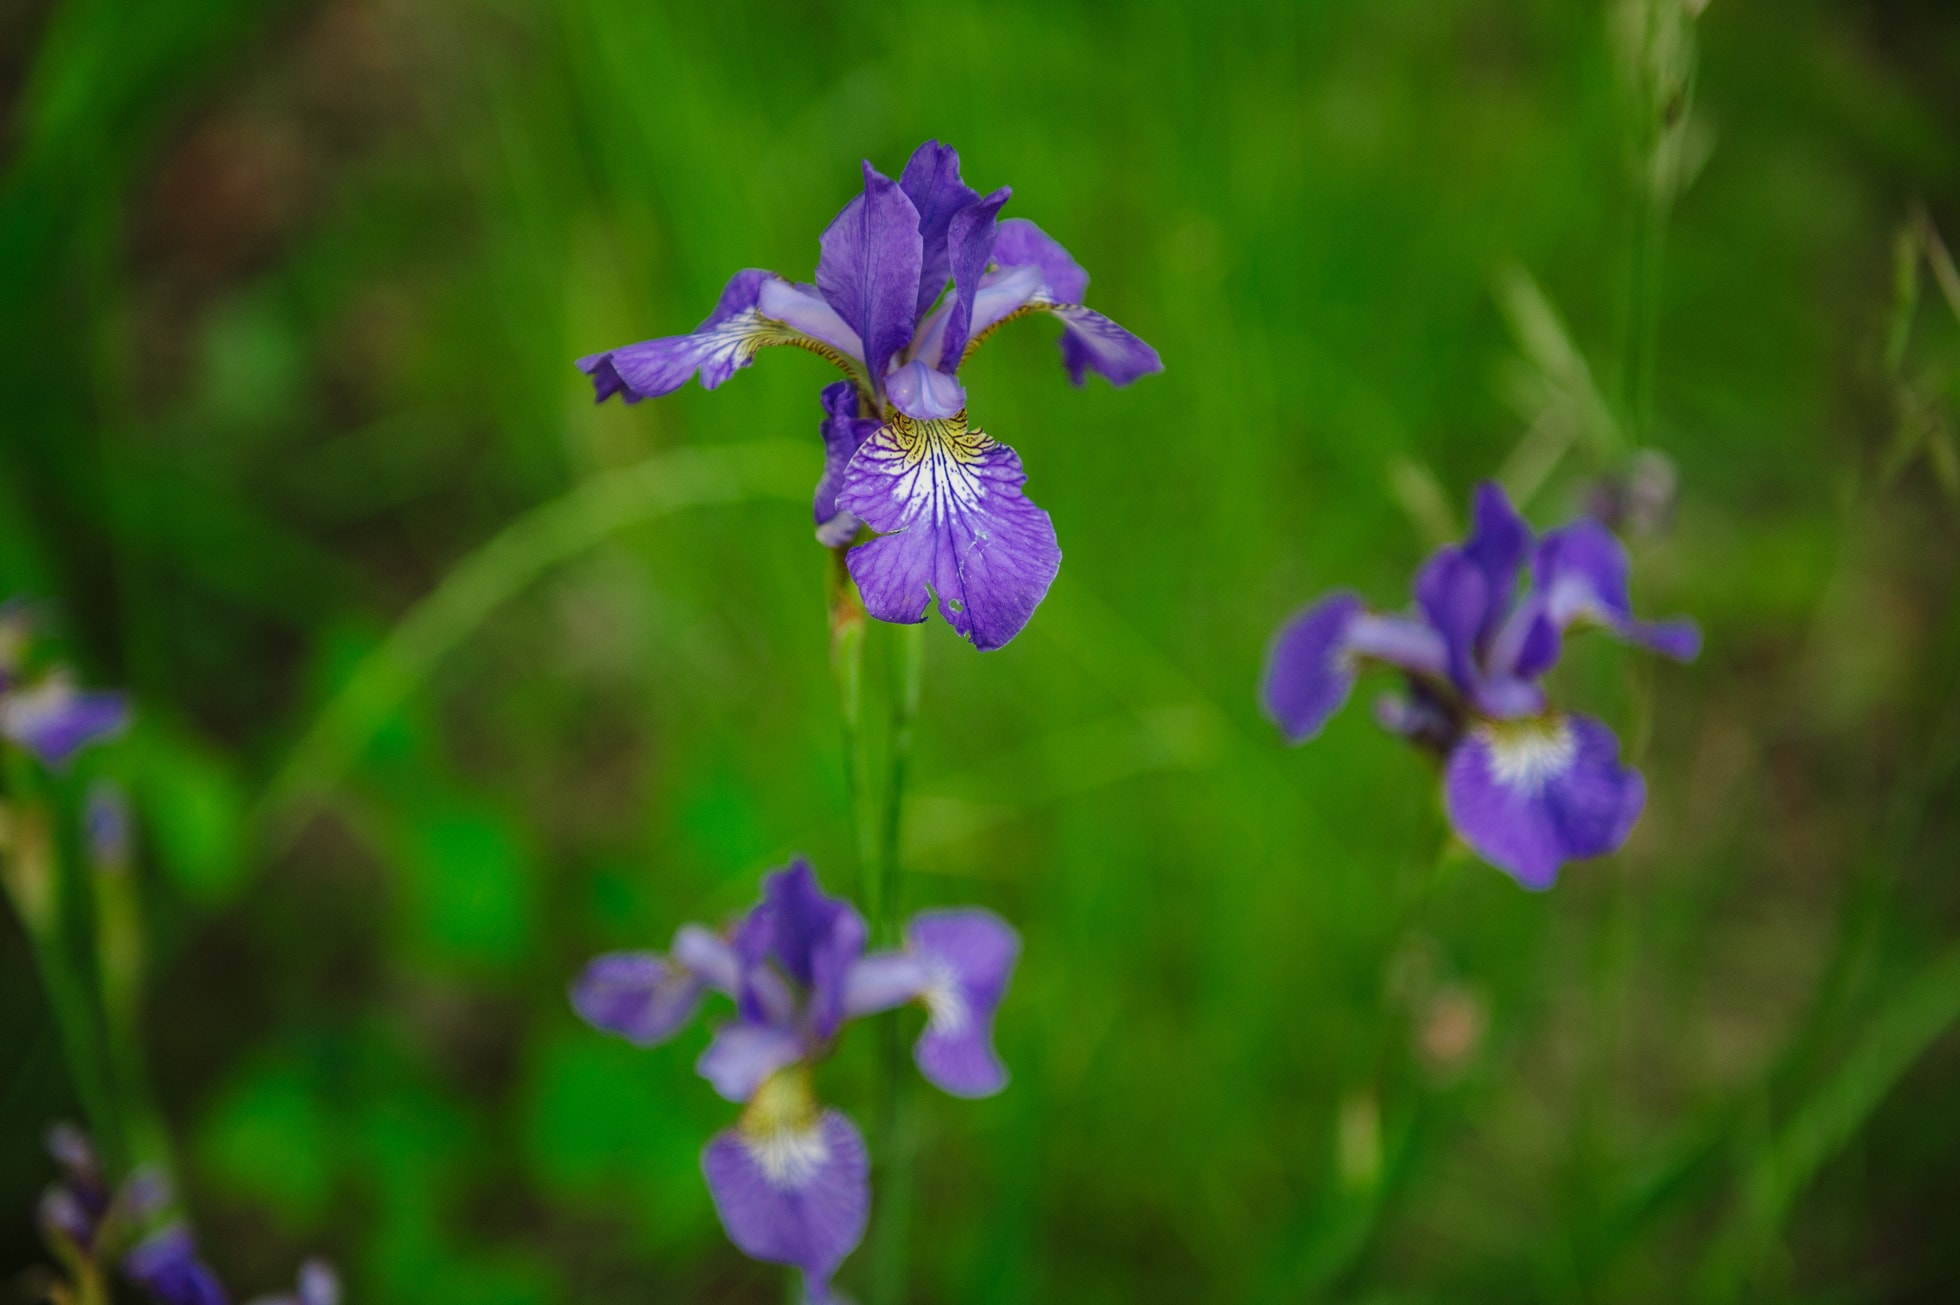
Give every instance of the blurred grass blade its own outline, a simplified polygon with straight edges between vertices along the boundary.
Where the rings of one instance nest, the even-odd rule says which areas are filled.
[[[295,832],[315,802],[336,785],[385,719],[418,688],[437,662],[495,611],[551,568],[627,530],[689,507],[732,503],[760,497],[800,498],[809,494],[811,449],[789,441],[765,440],[716,449],[682,449],[593,478],[561,498],[531,510],[456,565],[439,586],[401,619],[387,639],[358,665],[341,690],[316,717],[263,797],[253,823],[277,845]]]
[[[1825,1164],[1862,1129],[1883,1100],[1931,1043],[1960,1019],[1960,947],[1953,948],[1924,971],[1877,1014],[1836,1072],[1821,1082],[1770,1141],[1753,1153],[1743,1180],[1742,1204],[1729,1228],[1712,1251],[1704,1272],[1704,1295],[1713,1301],[1737,1297],[1769,1240]]]

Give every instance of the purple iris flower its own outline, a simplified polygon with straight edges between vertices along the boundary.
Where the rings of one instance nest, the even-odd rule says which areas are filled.
[[[679,930],[669,954],[618,953],[595,958],[571,990],[574,1010],[595,1027],[646,1047],[669,1039],[693,1017],[705,992],[716,991],[734,1000],[737,1018],[720,1026],[696,1067],[720,1095],[745,1106],[736,1126],[710,1139],[701,1162],[719,1216],[732,1242],[753,1258],[800,1267],[811,1302],[827,1301],[831,1276],[863,1237],[869,1213],[869,1160],[862,1135],[846,1116],[817,1102],[811,1069],[829,1055],[847,1020],[917,1001],[928,1013],[914,1056],[924,1077],[953,1095],[985,1096],[1004,1088],[1008,1076],[993,1047],[993,1020],[1018,956],[1019,936],[995,915],[979,909],[926,911],[909,921],[901,949],[866,953],[865,923],[852,905],[823,893],[809,864],[801,859],[765,877],[762,901],[725,933],[690,924]]]
[[[160,1305],[227,1305],[228,1297],[218,1278],[200,1256],[193,1237],[185,1225],[178,1223],[168,1225],[143,1240],[123,1260],[123,1271],[126,1276]]]
[[[31,640],[31,616],[25,605],[16,600],[0,606],[0,735],[29,750],[49,766],[62,766],[81,747],[119,732],[128,724],[129,712],[127,698],[120,693],[80,691],[66,667],[57,667],[37,675],[28,675],[26,663]]]
[[[1628,552],[1604,525],[1583,518],[1536,539],[1498,486],[1487,482],[1478,487],[1470,537],[1433,554],[1415,576],[1416,615],[1372,613],[1356,595],[1336,592],[1283,624],[1270,651],[1262,682],[1263,705],[1291,743],[1306,742],[1346,701],[1362,666],[1378,662],[1401,669],[1407,679],[1407,696],[1383,701],[1381,723],[1444,757],[1446,810],[1453,827],[1477,852],[1530,889],[1548,888],[1565,862],[1612,852],[1623,843],[1644,806],[1645,784],[1638,770],[1621,765],[1615,735],[1595,718],[1551,710],[1539,681],[1557,663],[1568,630],[1597,625],[1630,642],[1684,661],[1699,653],[1700,635],[1692,621],[1642,622],[1630,612]],[[1520,593],[1520,574],[1529,562],[1529,582]]]
[[[1163,367],[1153,348],[1082,302],[1089,277],[1061,245],[1025,219],[998,220],[1008,187],[982,196],[963,182],[955,150],[930,140],[917,149],[896,182],[863,164],[863,187],[822,233],[814,286],[750,268],[730,279],[713,311],[692,334],[643,342],[579,359],[600,401],[619,393],[627,403],[672,393],[692,377],[713,390],[770,344],[800,347],[832,361],[847,376],[822,392],[825,468],[814,503],[818,539],[829,547],[850,547],[863,526],[875,536],[852,547],[846,559],[870,614],[887,622],[918,623],[931,598],[954,629],[981,650],[1003,646],[1025,625],[1059,570],[1060,554],[1051,519],[1020,492],[1026,477],[1017,454],[968,422],[966,393],[957,376],[961,364],[1001,323],[1039,311],[1063,321],[1062,363],[1076,385],[1092,369],[1119,386]]]

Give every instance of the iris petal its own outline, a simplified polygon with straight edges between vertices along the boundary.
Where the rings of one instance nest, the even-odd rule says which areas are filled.
[[[993,1045],[994,1016],[1012,974],[1020,950],[1019,934],[992,913],[976,909],[921,912],[906,927],[907,950],[921,965],[925,978],[920,994],[928,1008],[928,1022],[914,1049],[915,1060],[926,1079],[954,1096],[977,1097],[995,1094],[1006,1085],[1008,1074]]]
[[[851,550],[846,559],[870,614],[880,620],[912,624],[923,620],[928,601],[936,596],[943,619],[981,650],[1002,647],[1025,626],[1058,572],[1061,556],[1050,517],[1020,492],[1026,477],[1015,451],[961,420],[915,421],[901,414],[865,442],[852,461],[837,501],[881,535]]]
[[[1446,803],[1452,827],[1481,855],[1529,889],[1549,888],[1563,863],[1612,852],[1623,843],[1644,807],[1645,787],[1639,771],[1620,765],[1617,740],[1605,725],[1586,716],[1570,715],[1484,723],[1473,727],[1449,759],[1445,779]]]
[[[731,1129],[716,1135],[703,1152],[702,1166],[717,1213],[732,1243],[755,1259],[801,1267],[807,1276],[813,1299],[825,1298],[829,1278],[862,1239],[869,1215],[869,1157],[858,1129],[837,1111],[824,1111],[813,1121],[784,1121],[766,1131]]]
[[[769,272],[750,268],[731,277],[712,313],[689,335],[659,338],[579,358],[576,365],[591,378],[598,402],[620,393],[627,403],[664,396],[697,376],[703,388],[714,389],[752,362],[761,348],[780,344],[800,347],[823,356],[854,377],[863,374],[862,350],[858,335],[820,297]]]
[[[590,962],[571,992],[572,1005],[581,1018],[602,1031],[613,1033],[643,1047],[666,1041],[685,1024],[698,1007],[703,984],[691,970],[650,952],[604,954]]]
[[[911,340],[916,319],[915,302],[919,292],[923,245],[919,229],[919,213],[900,185],[874,170],[868,162],[863,165],[864,189],[845,205],[823,234],[816,283],[825,300],[861,339],[870,376],[882,377],[892,356]]]

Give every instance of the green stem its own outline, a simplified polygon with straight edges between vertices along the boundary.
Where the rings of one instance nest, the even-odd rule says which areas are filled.
[[[846,548],[833,549],[827,587],[830,630],[830,665],[837,690],[844,749],[846,793],[856,839],[861,890],[869,906],[882,884],[876,862],[878,822],[870,804],[869,760],[866,754],[863,714],[863,666],[868,621],[861,600],[845,564]]]
[[[874,1238],[872,1305],[896,1305],[903,1300],[907,1275],[914,1167],[918,1136],[914,1086],[897,1015],[882,1020],[881,1037],[885,1095],[880,1115],[881,1144],[878,1150],[882,1169]],[[924,625],[890,626],[895,638],[890,667],[890,739],[878,874],[881,883],[873,901],[872,934],[880,946],[897,946],[900,940],[903,899],[900,851],[903,805],[915,724],[923,689]]]
[[[0,883],[24,926],[78,1099],[100,1153],[114,1171],[126,1160],[112,1077],[106,1063],[104,1028],[96,998],[82,965],[77,963],[68,914],[88,885],[70,882],[41,782],[30,760],[9,748],[5,766],[8,794],[4,859],[0,861]]]

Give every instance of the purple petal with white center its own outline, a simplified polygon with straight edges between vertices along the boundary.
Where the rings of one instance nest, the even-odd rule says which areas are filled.
[[[904,952],[883,952],[864,956],[854,964],[846,982],[844,1004],[847,1016],[854,1018],[895,1008],[916,999],[927,981],[926,971],[916,957]]]
[[[730,1129],[716,1135],[703,1151],[702,1166],[721,1223],[735,1246],[754,1259],[797,1266],[810,1277],[813,1298],[822,1299],[831,1275],[863,1238],[870,1204],[868,1155],[861,1135],[848,1119],[836,1111],[824,1111],[812,1121],[785,1120],[764,1130]]]
[[[920,995],[928,1010],[928,1024],[914,1048],[915,1060],[925,1077],[950,1095],[981,1098],[1002,1090],[1009,1075],[993,1046],[993,1018],[1009,981],[1020,950],[1019,934],[991,912],[975,909],[921,912],[906,927],[906,948],[919,962],[926,976]]]
[[[77,690],[65,674],[58,671],[29,686],[0,696],[0,733],[33,753],[49,766],[63,766],[80,748],[120,732],[128,724],[130,712],[126,696],[111,692],[86,692]]]
[[[774,278],[774,274],[757,268],[739,272],[726,284],[712,313],[690,334],[642,342],[578,359],[576,365],[591,378],[599,403],[618,392],[630,403],[671,393],[698,373],[704,388],[713,389],[750,362],[770,331],[779,329],[761,319],[756,307],[763,285]]]
[[[726,1100],[745,1103],[774,1074],[800,1061],[805,1053],[802,1040],[790,1029],[782,1025],[757,1023],[742,1019],[721,1026],[696,1063],[696,1071]]]
[[[899,367],[886,378],[887,395],[899,410],[916,419],[944,421],[955,417],[966,408],[966,394],[959,382],[951,375],[928,366],[925,362],[916,360]]]
[[[1261,701],[1268,716],[1276,723],[1289,743],[1303,743],[1315,737],[1349,697],[1359,670],[1349,651],[1348,631],[1363,613],[1362,599],[1351,593],[1337,593],[1292,616],[1280,629],[1269,650],[1261,682]]]
[[[815,492],[813,504],[817,538],[826,547],[840,547],[854,537],[860,524],[855,516],[838,508],[837,497],[848,464],[858,448],[881,424],[877,419],[859,417],[859,388],[849,380],[826,386],[821,395],[825,416],[820,428],[825,448],[824,470]]]
[[[958,153],[951,147],[931,139],[920,146],[909,159],[900,177],[900,186],[918,213],[917,226],[922,242],[922,260],[914,311],[914,320],[924,315],[941,293],[950,274],[951,260],[948,241],[949,227],[955,215],[975,202],[979,194],[961,180]]]
[[[697,1010],[703,985],[698,975],[651,952],[605,954],[591,961],[571,991],[571,1003],[579,1016],[598,1029],[618,1035],[640,1046],[652,1046],[670,1039]]]
[[[984,284],[996,241],[998,212],[1012,193],[1004,186],[955,214],[948,229],[948,242],[955,293],[923,331],[918,356],[947,373],[957,372],[973,329],[973,313]]]
[[[815,1036],[828,1039],[842,1020],[844,986],[850,968],[862,952],[867,934],[863,920],[847,902],[823,894],[807,861],[799,857],[789,866],[764,878],[764,898],[742,927],[737,946],[750,966],[739,1005],[751,1023],[771,1018],[756,984],[764,974],[754,963],[765,958],[776,960],[785,974],[807,991],[809,1015]]]
[[[1047,310],[1065,323],[1066,329],[1060,342],[1064,363],[1073,384],[1082,385],[1087,370],[1094,370],[1119,387],[1125,385],[1144,375],[1163,371],[1163,365],[1156,351],[1134,334],[1100,313],[1079,305],[1064,304]]]
[[[862,342],[870,376],[882,378],[892,357],[911,340],[916,319],[915,304],[919,290],[923,245],[918,229],[919,213],[898,183],[881,175],[868,162],[863,165],[864,189],[845,205],[821,237],[821,254],[815,280],[820,293]]]
[[[1064,247],[1030,221],[1023,219],[1009,219],[998,224],[993,253],[994,261],[1003,269],[1030,266],[1038,268],[1046,296],[1058,304],[1079,304],[1084,299],[1089,278]]]
[[[195,1245],[188,1231],[181,1225],[172,1225],[152,1235],[139,1244],[123,1259],[123,1271],[129,1278],[161,1305],[226,1305],[227,1295],[213,1273],[198,1257]]]
[[[1058,572],[1061,556],[1050,517],[1021,494],[1026,477],[1015,451],[960,421],[914,421],[902,415],[864,443],[850,465],[838,502],[881,535],[847,553],[848,565],[871,615],[886,622],[915,623],[923,620],[928,599],[936,596],[942,617],[980,651],[1004,646],[1026,625]]]
[[[1605,725],[1586,716],[1568,715],[1482,723],[1473,727],[1449,759],[1445,779],[1446,805],[1452,827],[1482,856],[1531,890],[1551,887],[1563,863],[1612,852],[1623,843],[1644,807],[1645,785],[1638,771],[1620,764],[1617,739]]]

